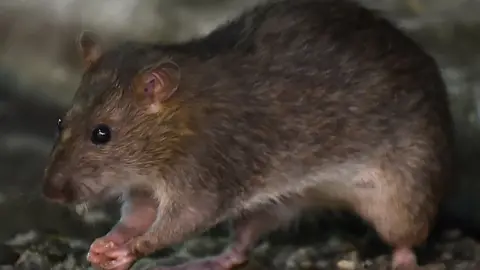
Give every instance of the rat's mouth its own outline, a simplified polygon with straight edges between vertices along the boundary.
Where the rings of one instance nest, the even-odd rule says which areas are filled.
[[[118,197],[122,196],[122,190],[114,189],[107,187],[98,187],[93,188],[86,185],[87,184],[83,184],[79,186],[70,198],[70,200],[66,203],[77,205],[87,204],[93,206],[103,204],[113,199],[118,199]]]
[[[50,201],[63,204],[67,204],[72,202],[76,196],[76,192],[74,187],[68,182],[64,184],[62,183],[57,183],[60,181],[55,181],[51,179],[48,179],[43,181],[42,192],[43,196]]]
[[[105,187],[96,187],[94,188],[84,184],[76,186],[68,182],[60,188],[52,187],[48,182],[43,185],[43,193],[44,197],[50,201],[62,204],[75,205],[83,205],[81,204],[95,205],[103,203],[116,195],[112,191],[112,189]]]

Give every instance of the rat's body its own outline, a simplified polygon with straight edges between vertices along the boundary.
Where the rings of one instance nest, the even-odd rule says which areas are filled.
[[[104,193],[122,194],[127,202],[122,219],[112,232],[92,245],[90,260],[106,269],[126,269],[136,257],[184,240],[193,233],[203,231],[229,218],[236,220],[237,238],[231,249],[219,257],[182,266],[177,269],[226,269],[241,262],[260,235],[292,220],[303,210],[323,207],[352,210],[369,222],[386,242],[395,248],[393,262],[395,266],[407,268],[417,265],[411,249],[426,239],[451,172],[451,121],[445,88],[434,60],[415,44],[387,22],[353,3],[337,0],[297,0],[261,5],[204,38],[186,43],[159,46],[126,44],[103,53],[97,44],[84,34],[81,41],[86,71],[72,108],[63,119],[63,129],[52,155],[53,160],[46,174],[45,194],[63,201],[85,201]]]

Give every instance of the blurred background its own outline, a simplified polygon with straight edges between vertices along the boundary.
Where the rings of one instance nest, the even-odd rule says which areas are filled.
[[[81,67],[75,44],[78,34],[85,29],[94,31],[111,44],[127,39],[147,42],[178,41],[206,34],[219,24],[260,1],[258,0],[22,0],[1,0],[0,6],[0,238],[0,264],[8,267],[21,260],[23,264],[35,263],[46,269],[86,269],[72,259],[78,245],[79,258],[83,255],[90,239],[103,233],[113,220],[101,210],[85,212],[80,209],[70,209],[50,204],[42,199],[39,191],[42,172],[46,157],[51,147],[57,119],[69,104],[80,78]],[[447,200],[442,209],[443,215],[460,226],[480,228],[480,161],[480,16],[480,0],[358,0],[364,4],[383,13],[425,48],[438,61],[450,94],[452,111],[456,122],[458,172],[455,180],[459,186]],[[40,243],[55,242],[56,249],[48,250],[48,258],[43,257]],[[77,239],[76,244],[62,242],[62,238]],[[51,264],[55,261],[62,261],[62,265]]]

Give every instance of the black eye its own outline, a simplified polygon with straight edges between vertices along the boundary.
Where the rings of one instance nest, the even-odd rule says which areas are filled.
[[[62,133],[64,126],[63,127],[63,122],[62,118],[59,118],[57,121],[57,127],[55,132],[54,135],[55,140],[59,140],[57,139],[59,138],[61,133]]]
[[[93,129],[91,137],[91,141],[95,144],[104,144],[111,140],[111,130],[109,126],[105,124],[99,124]]]
[[[60,132],[63,130],[63,123],[62,118],[59,118],[57,121],[57,131]]]

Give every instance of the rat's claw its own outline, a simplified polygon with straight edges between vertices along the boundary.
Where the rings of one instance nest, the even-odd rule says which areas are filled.
[[[90,247],[90,250],[87,256],[87,260],[97,269],[112,270],[127,270],[132,263],[134,262],[135,258],[126,248],[120,247],[116,244],[107,238],[100,238],[95,240]]]
[[[87,255],[87,260],[93,265],[99,265],[105,263],[105,262],[110,260],[111,259],[106,256],[105,257],[105,252],[112,249],[113,248],[115,248],[115,244],[112,242],[105,239],[99,238],[94,241],[90,247],[90,249]]]
[[[101,254],[100,254],[89,252],[87,255],[87,261],[91,262],[90,263],[95,265],[100,263],[106,260],[107,260],[107,258]]]
[[[104,253],[108,251],[116,248],[116,244],[113,242],[107,239],[100,238],[98,239],[97,239],[91,244],[90,249],[90,253]]]
[[[127,256],[123,257],[120,257],[114,260],[109,261],[105,263],[101,264],[101,268],[107,270],[125,270],[129,269],[130,265],[132,264],[135,259],[133,256]]]
[[[107,254],[105,255],[111,258],[131,257],[133,257],[131,252],[128,249],[124,248],[120,248],[116,249],[108,251],[104,254]]]

